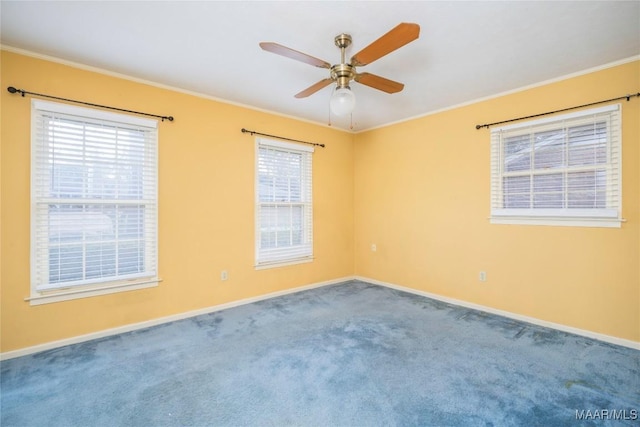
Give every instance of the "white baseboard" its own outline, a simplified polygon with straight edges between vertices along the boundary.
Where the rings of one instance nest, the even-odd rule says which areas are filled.
[[[227,309],[290,294],[321,287],[356,280],[382,286],[426,297],[458,306],[474,309],[485,312],[540,326],[558,330],[590,338],[609,343],[640,350],[640,342],[633,341],[542,320],[473,303],[394,284],[360,276],[349,276],[336,279],[315,283],[231,302],[173,315],[95,332],[83,335],[50,342],[7,352],[0,353],[0,361],[36,353],[65,346],[146,328],[158,325]]]
[[[0,353],[0,361],[36,353],[65,346],[137,330],[175,321],[180,320],[244,305],[285,295],[330,285],[346,282],[355,279],[351,276],[311,284],[239,300],[191,311],[126,325],[60,340],[53,341],[16,350]]]
[[[625,339],[585,330],[551,322],[498,309],[448,297],[394,284],[372,279],[365,277],[357,276],[353,279],[394,289],[426,297],[454,305],[473,309],[497,315],[528,323],[561,331],[594,339],[601,341],[634,349],[640,350],[640,342]]]

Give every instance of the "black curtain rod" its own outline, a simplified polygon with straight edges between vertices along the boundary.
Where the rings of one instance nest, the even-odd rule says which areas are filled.
[[[324,148],[325,144],[316,143],[303,141],[274,135],[267,134],[249,130],[242,128],[241,131],[243,133],[248,133],[252,135],[259,135],[263,136],[276,138],[278,139],[290,141],[317,146]]]
[[[164,123],[165,120],[171,121],[175,120],[173,116],[163,116],[147,113],[124,109],[108,106],[96,104],[80,101],[59,97],[27,91],[10,86],[6,89],[11,93],[20,93],[23,98],[27,94],[36,96],[81,104],[89,106],[96,107],[118,111],[153,117],[161,119]]]
[[[487,128],[495,125],[517,121],[527,119],[538,117],[581,108],[625,99],[628,101],[633,97],[639,97],[640,93],[635,93],[615,98],[594,102],[577,106],[570,107],[553,111],[538,114],[522,117],[507,120],[486,124],[480,125],[476,125],[476,129]]]

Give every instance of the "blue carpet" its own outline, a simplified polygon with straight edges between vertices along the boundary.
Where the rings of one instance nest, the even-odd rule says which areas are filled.
[[[375,285],[355,281],[302,292],[124,334],[3,361],[1,368],[1,426],[314,426],[590,426],[597,425],[634,426],[640,425],[640,351],[618,346],[448,304]]]

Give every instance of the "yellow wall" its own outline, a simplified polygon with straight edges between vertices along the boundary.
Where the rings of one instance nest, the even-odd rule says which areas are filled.
[[[1,340],[0,351],[4,352],[317,282],[358,275],[616,337],[640,341],[640,155],[640,100],[623,101],[623,215],[627,220],[620,229],[489,225],[489,130],[475,130],[475,125],[579,104],[640,91],[640,62],[632,63],[355,135],[329,128],[3,51],[1,56],[0,125]],[[135,110],[174,115],[176,122],[159,124],[159,266],[163,282],[156,288],[38,306],[23,301],[29,294],[29,233],[30,101],[5,91],[11,85],[28,90]],[[254,267],[254,139],[240,132],[241,127],[328,144],[314,153],[314,263],[257,271]],[[219,278],[222,269],[229,270],[230,279],[222,283]],[[480,284],[477,273],[487,271],[488,281]],[[376,243],[378,252],[371,252],[370,244]]]
[[[353,275],[353,136],[348,133],[236,106],[3,51],[1,59],[1,219],[1,352],[8,351],[286,289]],[[155,288],[31,307],[24,299],[29,296],[30,128],[30,99],[7,93],[6,86],[96,103],[175,117],[175,122],[159,123],[159,269],[163,282]],[[314,154],[314,263],[256,271],[254,266],[254,138],[240,131],[243,127],[261,132],[326,143],[326,148],[317,148]],[[229,281],[220,282],[220,273],[225,268],[229,273]]]
[[[358,275],[569,326],[640,342],[640,148],[640,98],[623,102],[623,217],[628,221],[619,229],[501,225],[489,225],[490,201],[490,131],[476,130],[475,125],[518,117],[640,92],[640,61],[619,66],[356,135],[355,148],[355,271]],[[487,282],[478,281],[479,271],[487,271]],[[376,253],[369,250],[372,243],[377,245]]]

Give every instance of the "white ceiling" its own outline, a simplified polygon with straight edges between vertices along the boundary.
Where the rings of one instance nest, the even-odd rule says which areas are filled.
[[[324,124],[328,123],[331,85],[307,98],[295,99],[295,94],[329,75],[328,71],[261,50],[257,44],[262,41],[276,42],[334,64],[340,61],[340,51],[334,44],[334,36],[344,32],[351,34],[354,42],[347,52],[347,59],[401,22],[415,22],[422,28],[419,39],[358,70],[372,73],[406,84],[402,92],[390,95],[356,83],[351,83],[358,100],[353,116],[353,130],[357,132],[606,64],[640,55],[640,1],[474,1],[470,2],[452,1],[320,1],[316,2],[290,1],[3,1],[0,5],[2,45],[79,63],[228,101]],[[349,130],[349,118],[332,117],[333,126]]]

